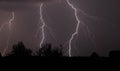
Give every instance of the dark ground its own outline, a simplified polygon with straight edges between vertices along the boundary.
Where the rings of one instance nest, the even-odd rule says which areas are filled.
[[[79,65],[84,64],[107,64],[116,63],[120,63],[120,58],[112,58],[108,57],[110,58],[104,57],[97,58],[85,57],[70,57],[72,58],[66,57],[3,57],[5,58],[0,58],[0,64],[36,64],[34,65],[39,64],[45,64],[49,65],[54,64],[81,64]]]

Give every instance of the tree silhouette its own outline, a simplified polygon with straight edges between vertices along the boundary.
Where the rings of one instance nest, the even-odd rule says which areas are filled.
[[[59,57],[63,56],[62,50],[57,48],[55,49],[56,48],[53,49],[51,44],[45,44],[41,47],[43,48],[41,48],[36,52],[37,56],[41,56],[52,57]]]
[[[114,58],[120,58],[120,51],[119,50],[113,51],[115,50],[109,52],[109,57]]]
[[[93,58],[98,58],[100,56],[95,52],[93,52],[91,56]]]
[[[10,54],[7,55],[9,56],[32,56],[32,51],[31,50],[26,48],[22,42],[17,43],[19,44],[13,45],[13,48]]]
[[[0,52],[0,57],[1,59],[2,55]]]

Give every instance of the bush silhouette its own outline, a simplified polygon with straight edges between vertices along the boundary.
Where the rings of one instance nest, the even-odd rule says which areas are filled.
[[[17,43],[19,44],[13,45],[13,48],[10,54],[7,55],[9,56],[32,56],[32,51],[31,50],[26,48],[22,42]]]
[[[63,55],[62,50],[57,48],[55,49],[53,49],[51,44],[45,44],[41,47],[43,48],[41,48],[36,52],[37,54],[37,56],[41,56],[52,57],[61,57]]]

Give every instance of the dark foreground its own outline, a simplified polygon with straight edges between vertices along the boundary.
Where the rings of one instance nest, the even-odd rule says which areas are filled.
[[[70,64],[74,65],[76,64],[81,65],[86,64],[84,65],[89,64],[109,64],[113,63],[117,64],[115,63],[119,64],[120,62],[120,51],[116,50],[118,51],[111,51],[109,52],[109,56],[107,57],[101,57],[95,52],[94,52],[88,57],[65,57],[64,58],[62,49],[57,49],[53,49],[51,44],[46,44],[41,48],[37,51],[36,51],[34,55],[33,51],[25,47],[23,43],[21,42],[13,46],[13,48],[10,53],[6,54],[5,58],[4,56],[3,58],[1,54],[0,57],[0,64],[5,65],[5,64],[9,64],[10,67],[12,65],[10,64],[21,65],[36,65],[40,66],[38,65],[52,66],[52,64],[58,65],[62,64],[63,65],[67,65],[65,64],[72,65]],[[59,47],[61,48],[61,46]]]
[[[34,65],[39,64],[45,64],[49,65],[54,64],[81,64],[79,65],[84,64],[107,64],[116,63],[120,63],[120,58],[113,58],[107,57],[109,58],[105,57],[94,58],[88,57],[70,57],[72,58],[66,57],[2,57],[4,58],[0,58],[0,64],[34,64],[32,65],[36,64]]]

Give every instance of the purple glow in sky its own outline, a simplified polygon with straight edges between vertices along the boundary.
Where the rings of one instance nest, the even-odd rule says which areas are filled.
[[[69,55],[70,57],[70,51],[72,52],[72,56],[86,56],[90,55],[94,51],[98,53],[102,56],[107,56],[109,51],[112,50],[120,50],[120,43],[119,45],[120,39],[120,34],[119,30],[120,30],[119,26],[120,10],[119,8],[120,2],[119,0],[92,0],[70,0],[70,3],[74,5],[74,8],[78,9],[77,10],[77,17],[76,19],[75,13],[75,9],[73,10],[72,6],[70,7],[65,0],[54,0],[47,2],[47,0],[44,3],[42,14],[42,18],[44,19],[46,26],[44,27],[45,35],[45,42],[51,43],[55,46],[62,44],[64,48],[64,55]],[[12,28],[11,37],[9,43],[9,47],[13,47],[11,46],[19,41],[22,41],[25,45],[25,46],[30,48],[33,50],[39,49],[42,36],[42,31],[38,28],[43,25],[42,20],[40,22],[40,5],[43,0],[39,3],[38,0],[34,0],[34,4],[32,0],[28,3],[27,0],[21,1],[23,0],[12,0],[13,2],[6,1],[4,0],[0,0],[0,48],[0,52],[4,52],[3,51],[6,47],[7,38],[8,38],[10,32],[8,23],[11,18],[11,12],[15,12],[15,18],[12,26],[15,26]],[[75,33],[75,30],[79,32],[72,37],[74,37],[72,41],[71,42],[69,41],[71,37],[72,34]],[[76,24],[79,22],[75,19],[82,21],[79,25],[79,29],[76,30]],[[38,34],[35,38],[36,33],[39,30]],[[8,53],[11,49],[12,48],[8,48]]]

